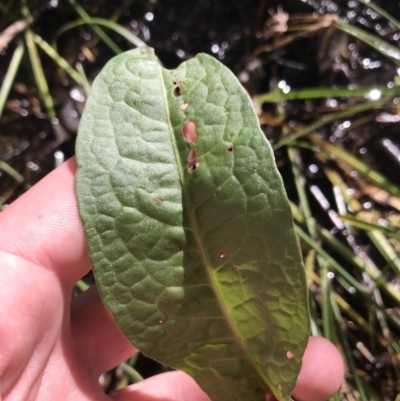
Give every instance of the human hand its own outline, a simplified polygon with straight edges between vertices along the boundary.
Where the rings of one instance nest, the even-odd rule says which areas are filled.
[[[111,395],[105,395],[98,382],[100,374],[112,368],[130,357],[136,350],[121,334],[100,298],[96,287],[91,288],[71,301],[71,295],[74,284],[91,269],[75,198],[74,179],[76,167],[75,160],[71,159],[49,175],[0,214],[0,256],[1,260],[0,289],[0,401],[45,401],[52,400],[97,401],[210,401],[190,377],[181,372],[171,372],[162,374],[117,391]],[[323,338],[311,337],[304,357],[300,378],[293,397],[302,401],[321,401],[326,399],[338,389],[343,376],[343,362],[336,348]]]

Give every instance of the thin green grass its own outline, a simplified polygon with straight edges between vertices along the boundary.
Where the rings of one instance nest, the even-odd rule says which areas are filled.
[[[348,215],[341,215],[340,217],[342,221],[350,223],[350,225],[354,226],[369,232],[373,231],[374,232],[379,232],[389,237],[394,238],[400,239],[400,234],[397,229],[393,227],[389,227],[372,223],[361,219],[351,215],[347,214]]]
[[[91,91],[91,86],[88,80],[84,70],[81,63],[77,63],[76,66],[76,68],[80,76],[82,84],[82,86],[87,97],[89,95]]]
[[[291,144],[294,141],[306,135],[314,132],[320,128],[335,121],[340,120],[346,118],[352,117],[359,113],[372,110],[373,109],[381,107],[388,103],[388,99],[383,99],[372,102],[364,103],[351,107],[347,108],[344,110],[330,114],[330,115],[320,119],[314,123],[302,129],[298,129],[296,133],[288,137],[281,140],[272,146],[275,151],[283,146]]]
[[[348,365],[357,389],[359,394],[362,401],[368,401],[367,395],[368,391],[365,387],[363,382],[360,377],[357,371],[356,365],[348,338],[346,334],[347,329],[343,323],[343,320],[338,307],[336,303],[332,297],[331,301],[331,305],[333,314],[336,320],[336,326],[346,360],[347,364]]]
[[[94,31],[109,48],[116,54],[122,53],[122,51],[116,43],[101,29],[98,25],[93,23],[90,16],[86,12],[75,0],[69,0],[69,2],[78,14],[87,24],[91,26]]]
[[[49,119],[53,125],[56,117],[56,113],[54,108],[54,104],[42,66],[41,60],[39,56],[35,41],[34,40],[34,35],[30,27],[29,21],[30,17],[30,12],[27,5],[27,0],[22,0],[22,12],[24,16],[26,24],[25,35],[25,39],[31,64],[34,77],[40,96],[43,101]]]
[[[376,50],[383,55],[391,60],[398,65],[400,65],[400,49],[397,47],[387,42],[381,38],[367,32],[349,23],[341,21],[337,21],[335,24],[336,28],[354,37],[355,38],[364,42]]]
[[[55,49],[58,38],[63,34],[70,30],[80,26],[89,24],[93,27],[94,23],[99,26],[103,26],[114,31],[127,40],[128,42],[137,47],[145,46],[147,44],[134,35],[128,30],[122,26],[112,21],[101,18],[96,17],[92,18],[88,17],[84,19],[79,19],[70,22],[62,26],[56,33],[54,38],[52,42],[52,45]]]
[[[400,187],[370,165],[365,163],[358,157],[334,143],[329,142],[317,134],[320,129],[344,119],[351,119],[351,130],[357,130],[374,119],[373,111],[379,109],[397,111],[392,101],[399,94],[399,87],[388,88],[371,86],[354,88],[308,88],[295,90],[285,93],[279,90],[257,96],[253,99],[259,108],[264,103],[277,103],[279,108],[285,110],[285,102],[329,98],[340,98],[343,109],[324,116],[315,117],[312,123],[304,127],[292,121],[288,125],[282,117],[282,132],[287,136],[273,144],[274,151],[287,145],[288,156],[299,200],[297,205],[291,205],[293,215],[298,224],[296,230],[306,255],[305,262],[310,288],[314,288],[312,295],[318,302],[310,301],[313,334],[321,331],[334,343],[339,342],[349,368],[350,390],[362,400],[382,400],[360,376],[353,352],[358,342],[355,335],[349,332],[344,322],[344,316],[351,320],[355,326],[369,336],[371,349],[367,355],[372,359],[372,353],[386,352],[395,362],[399,350],[400,320],[394,312],[400,308],[400,293],[396,284],[388,279],[394,275],[400,280],[400,231],[398,226],[384,225],[364,220],[358,213],[364,209],[346,183],[348,171],[357,171],[369,187],[381,192],[383,199],[400,198]],[[309,204],[307,187],[308,183],[307,174],[301,163],[301,149],[314,153],[316,158],[326,167],[322,171],[331,182],[335,201],[345,227],[339,231],[342,241],[327,228],[320,225],[313,209]],[[379,37],[342,21],[335,21],[334,26],[373,47],[396,65],[400,65],[400,50]],[[378,265],[371,259],[370,252],[360,252],[359,242],[363,233],[362,242],[370,241],[366,249],[380,256],[385,263]],[[366,0],[360,1],[378,12],[395,26],[400,27],[399,23]],[[400,371],[394,361],[393,369],[396,379],[400,381]],[[363,308],[353,305],[353,299],[364,299]],[[337,291],[341,286],[346,293],[345,300]],[[371,101],[372,90],[379,99]],[[374,214],[383,216],[377,209],[373,209]],[[350,97],[352,106],[346,106]],[[396,202],[387,203],[396,207]],[[388,297],[382,298],[380,291]],[[311,254],[310,248],[316,253]]]
[[[386,317],[394,326],[400,332],[400,319],[391,312],[377,303],[369,291],[366,291],[362,285],[339,263],[330,255],[298,226],[296,226],[296,232],[306,245],[310,246],[313,249],[325,259],[327,263],[329,263],[331,269],[337,274],[345,280],[347,286],[354,289],[351,293],[354,296],[361,297],[369,303],[373,307],[383,312]]]
[[[144,380],[144,379],[141,374],[128,363],[123,363],[119,366],[121,366],[124,372],[127,376],[129,380],[129,384],[137,383]]]
[[[7,72],[3,80],[0,90],[0,118],[2,116],[5,104],[9,95],[12,86],[14,82],[15,77],[19,68],[25,50],[23,42],[20,41],[17,45],[16,49],[14,51],[13,56],[7,70]]]
[[[0,171],[3,171],[10,175],[18,184],[22,183],[24,180],[24,178],[20,173],[7,163],[1,160],[0,161]]]
[[[354,169],[369,181],[390,194],[396,197],[400,197],[400,187],[389,180],[388,178],[347,151],[323,139],[316,135],[310,135],[308,138],[311,142],[327,153],[341,160]]]
[[[298,100],[320,99],[333,98],[340,98],[361,97],[368,98],[372,91],[379,91],[380,95],[383,96],[395,97],[400,95],[400,87],[395,87],[391,88],[379,86],[349,88],[345,87],[331,88],[314,88],[292,89],[288,93],[284,93],[280,90],[276,90],[272,92],[254,96],[253,99],[259,107],[264,103],[274,103],[283,101]]]
[[[400,22],[380,7],[371,1],[369,0],[356,0],[359,2],[363,4],[376,12],[393,24],[396,28],[400,30]]]
[[[64,58],[60,56],[58,52],[38,35],[33,33],[33,38],[35,42],[52,60],[72,78],[78,85],[83,86],[83,81],[81,76]]]

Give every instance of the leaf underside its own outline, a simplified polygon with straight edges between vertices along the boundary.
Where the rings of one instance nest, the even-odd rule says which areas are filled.
[[[214,401],[264,401],[267,392],[287,401],[296,383],[309,333],[309,324],[305,276],[286,195],[271,149],[261,130],[250,100],[233,74],[213,57],[202,54],[182,64],[175,70],[163,69],[151,48],[141,48],[121,54],[110,61],[96,79],[81,121],[77,143],[78,170],[76,184],[78,203],[96,279],[103,299],[124,335],[146,355],[190,374]]]

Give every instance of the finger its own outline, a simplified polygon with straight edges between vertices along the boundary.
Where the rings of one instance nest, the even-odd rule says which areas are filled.
[[[111,395],[112,401],[199,401],[210,401],[209,397],[203,392],[191,377],[182,372],[176,371],[174,372],[169,372],[158,375],[145,380],[145,381],[132,385],[117,391]]]
[[[88,257],[81,223],[78,214],[75,196],[74,179],[76,168],[75,159],[70,159],[43,179],[26,193],[4,210],[0,215],[0,248],[6,251],[54,271],[65,285],[71,286],[80,278],[90,270],[90,265]]]
[[[130,357],[137,351],[122,334],[117,327],[111,314],[101,301],[97,286],[94,286],[73,300],[71,307],[71,327],[72,337],[77,355],[88,367],[89,372],[96,378],[102,373],[109,370]]]
[[[330,398],[339,388],[343,380],[344,374],[344,363],[342,358],[336,347],[330,342],[323,337],[311,336],[306,351],[303,357],[303,364],[299,375],[299,379],[295,389],[292,395],[297,401],[324,401]]]

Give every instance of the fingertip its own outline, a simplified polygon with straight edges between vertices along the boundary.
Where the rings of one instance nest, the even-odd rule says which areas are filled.
[[[299,375],[299,379],[295,389],[292,395],[297,401],[324,401],[330,398],[339,389],[343,379],[345,369],[343,359],[337,348],[329,341],[322,337],[312,336],[309,340],[307,348],[303,357],[303,364]]]

